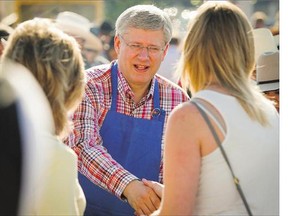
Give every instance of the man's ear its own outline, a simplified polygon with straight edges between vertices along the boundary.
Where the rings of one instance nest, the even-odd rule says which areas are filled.
[[[163,52],[162,61],[163,61],[168,51],[169,47],[169,42],[165,47],[164,51]]]
[[[117,54],[118,55],[119,55],[120,49],[120,44],[121,44],[120,40],[119,35],[115,35],[114,40],[114,48]]]

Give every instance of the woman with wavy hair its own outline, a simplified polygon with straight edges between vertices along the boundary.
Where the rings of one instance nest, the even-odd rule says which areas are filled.
[[[85,84],[84,65],[79,46],[74,38],[64,33],[55,26],[53,22],[47,19],[35,18],[19,24],[10,36],[3,55],[2,68],[3,77],[8,81],[16,93],[19,103],[20,126],[24,141],[23,150],[23,164],[19,215],[82,215],[86,204],[85,196],[78,182],[77,171],[77,156],[72,150],[61,142],[61,138],[66,135],[69,129],[68,112],[72,112],[81,100]]]

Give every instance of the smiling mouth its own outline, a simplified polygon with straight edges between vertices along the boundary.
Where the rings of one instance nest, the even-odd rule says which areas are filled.
[[[137,71],[144,71],[148,70],[149,66],[142,65],[138,65],[134,64],[134,68],[135,67]]]

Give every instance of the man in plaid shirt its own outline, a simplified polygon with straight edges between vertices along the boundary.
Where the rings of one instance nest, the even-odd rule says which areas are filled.
[[[118,60],[111,62],[111,64],[96,66],[87,70],[87,83],[84,97],[82,102],[73,115],[74,130],[65,141],[78,155],[79,180],[85,194],[87,202],[86,215],[117,215],[150,214],[159,207],[160,199],[151,189],[143,184],[141,179],[145,178],[163,183],[162,140],[166,120],[171,111],[179,104],[189,99],[188,95],[179,86],[156,74],[159,67],[167,52],[172,35],[172,27],[170,19],[165,12],[152,5],[138,5],[127,9],[119,17],[116,22],[115,47],[118,56]]]

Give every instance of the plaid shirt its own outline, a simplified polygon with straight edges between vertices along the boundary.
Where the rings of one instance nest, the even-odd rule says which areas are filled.
[[[94,183],[111,192],[120,198],[127,184],[133,180],[138,178],[126,170],[112,158],[103,145],[103,141],[99,132],[106,115],[110,108],[111,104],[112,89],[111,84],[111,64],[92,67],[87,71],[87,82],[83,101],[74,113],[73,118],[74,130],[65,141],[78,155],[78,165],[79,171],[90,179]],[[169,114],[177,105],[189,99],[187,94],[178,86],[156,75],[153,80],[148,94],[139,101],[136,105],[133,99],[133,93],[121,72],[118,72],[118,89],[117,112],[137,118],[150,119],[153,108],[153,97],[155,82],[156,78],[159,84],[160,103],[160,107],[166,111],[165,122],[165,126]],[[159,181],[163,183],[163,161],[161,160],[159,177]],[[163,158],[163,141],[162,144],[162,153],[161,158]]]

